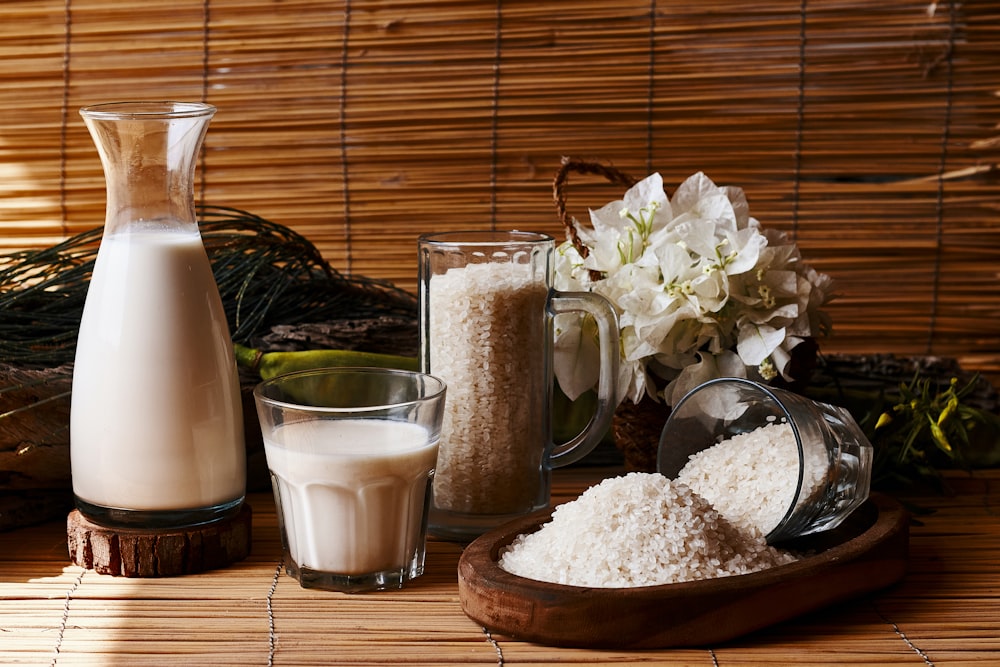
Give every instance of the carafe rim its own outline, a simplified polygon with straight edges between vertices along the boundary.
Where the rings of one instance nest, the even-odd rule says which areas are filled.
[[[214,115],[217,110],[215,106],[201,102],[167,101],[126,101],[102,103],[82,107],[79,111],[83,117],[99,120],[130,119],[185,118],[201,117]]]

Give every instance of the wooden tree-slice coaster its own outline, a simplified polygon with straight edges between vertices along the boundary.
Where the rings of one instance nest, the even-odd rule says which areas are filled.
[[[244,559],[250,553],[252,510],[245,503],[238,514],[211,524],[171,530],[149,530],[105,527],[89,521],[77,510],[71,511],[67,518],[67,533],[70,558],[75,564],[102,574],[138,578],[171,577],[221,568]]]

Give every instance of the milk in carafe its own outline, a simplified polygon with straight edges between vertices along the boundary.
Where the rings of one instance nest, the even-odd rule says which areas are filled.
[[[167,511],[224,505],[243,497],[245,482],[244,452],[239,389],[224,310],[199,233],[151,229],[106,237],[99,251],[81,324],[73,384],[71,453],[75,496],[86,503],[99,507],[151,511]]]

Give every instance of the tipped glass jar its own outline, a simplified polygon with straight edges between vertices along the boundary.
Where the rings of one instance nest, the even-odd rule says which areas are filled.
[[[658,469],[661,474],[684,483],[715,506],[725,518],[763,535],[770,544],[835,528],[869,497],[873,448],[847,409],[816,402],[797,394],[739,378],[720,378],[705,383],[692,390],[674,407],[662,431],[658,453]]]

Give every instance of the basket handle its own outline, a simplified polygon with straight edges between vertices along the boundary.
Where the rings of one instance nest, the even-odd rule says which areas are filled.
[[[620,184],[630,189],[637,181],[624,172],[611,165],[564,156],[561,160],[561,165],[555,176],[553,184],[553,195],[558,217],[566,231],[566,235],[583,258],[588,256],[589,250],[579,239],[576,229],[577,220],[568,213],[566,205],[566,190],[569,174],[574,173],[600,176],[612,184]]]

